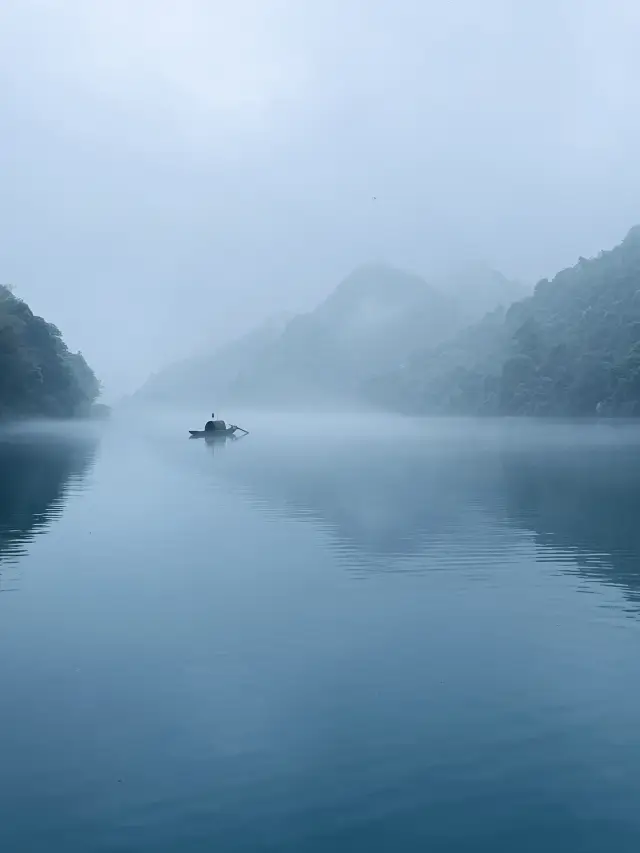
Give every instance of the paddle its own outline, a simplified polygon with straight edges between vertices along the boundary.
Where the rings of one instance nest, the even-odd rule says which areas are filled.
[[[238,430],[242,432],[246,435],[250,434],[248,433],[250,432],[236,425],[233,425],[235,430]]]

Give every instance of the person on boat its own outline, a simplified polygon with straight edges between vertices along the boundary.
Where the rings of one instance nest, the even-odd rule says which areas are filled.
[[[216,429],[215,422],[215,415],[213,412],[211,415],[211,420],[210,420],[205,424],[204,431],[208,432],[212,431]]]

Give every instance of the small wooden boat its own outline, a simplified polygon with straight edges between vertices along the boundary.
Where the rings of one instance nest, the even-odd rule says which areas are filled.
[[[234,436],[236,432],[240,432],[244,434],[248,434],[247,431],[235,425],[230,425],[222,429],[218,428],[211,430],[189,430],[190,438],[196,439],[199,438],[203,438],[207,440],[216,440],[225,439]]]

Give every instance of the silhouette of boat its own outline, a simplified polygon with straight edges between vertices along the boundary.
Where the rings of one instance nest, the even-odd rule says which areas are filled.
[[[222,427],[217,426],[215,429],[203,430],[189,430],[190,438],[202,438],[208,440],[218,440],[233,437],[238,431],[246,436],[249,432],[235,425],[226,425]]]

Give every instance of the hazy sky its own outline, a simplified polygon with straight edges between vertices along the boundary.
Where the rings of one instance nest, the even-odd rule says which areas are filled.
[[[82,350],[112,391],[132,390],[149,371],[200,344],[205,337],[226,339],[273,312],[311,307],[356,263],[381,258],[424,273],[433,264],[478,257],[514,275],[534,280],[619,241],[640,216],[639,3],[633,0],[159,0],[1,0],[0,5],[0,226],[0,282],[11,282],[36,311],[57,323],[71,346]]]

